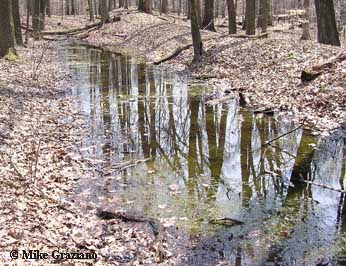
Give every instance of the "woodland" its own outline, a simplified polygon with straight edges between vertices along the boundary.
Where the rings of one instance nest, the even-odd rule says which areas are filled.
[[[346,0],[0,0],[0,237],[0,265],[233,265],[310,265],[317,266],[346,265]]]

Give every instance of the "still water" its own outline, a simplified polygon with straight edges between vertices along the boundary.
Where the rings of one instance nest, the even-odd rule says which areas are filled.
[[[78,99],[77,106],[86,116],[89,121],[81,150],[83,157],[89,160],[95,176],[82,179],[79,192],[88,201],[97,206],[111,210],[124,209],[160,219],[164,225],[184,232],[185,240],[181,242],[180,252],[186,253],[181,265],[316,265],[319,256],[336,265],[346,265],[346,195],[338,190],[345,190],[345,138],[338,135],[322,138],[312,136],[310,131],[299,129],[269,145],[264,143],[297,127],[292,117],[276,115],[272,116],[258,115],[239,107],[236,100],[211,106],[206,104],[212,91],[206,86],[190,84],[188,79],[158,67],[149,66],[135,58],[79,45],[72,45],[61,48],[62,57],[76,83],[73,93]],[[241,225],[228,225],[214,220],[229,218],[243,221]],[[310,180],[315,184],[304,183],[299,179]],[[330,188],[314,185],[320,184]]]

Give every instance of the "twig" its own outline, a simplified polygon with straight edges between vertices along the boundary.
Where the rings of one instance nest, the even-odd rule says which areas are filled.
[[[296,131],[303,127],[305,123],[306,119],[306,117],[301,124],[297,127],[277,137],[273,139],[266,142],[267,143],[262,144],[262,146],[266,146],[269,145],[275,141],[279,139]]]

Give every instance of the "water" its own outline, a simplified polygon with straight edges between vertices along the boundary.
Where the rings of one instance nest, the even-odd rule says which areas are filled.
[[[299,129],[268,146],[264,143],[299,126],[290,116],[276,116],[255,115],[250,111],[239,108],[236,100],[212,106],[206,105],[212,91],[206,86],[189,84],[187,79],[158,67],[152,67],[134,58],[79,45],[61,48],[62,57],[78,85],[73,91],[78,100],[77,106],[89,118],[88,131],[83,140],[82,155],[89,160],[95,175],[82,179],[78,193],[92,205],[111,210],[123,209],[161,219],[164,225],[179,231],[183,235],[178,246],[179,252],[184,254],[182,265],[313,265],[321,255],[340,265],[345,265],[346,213],[345,194],[338,191],[345,189],[345,139],[337,135],[326,138],[316,138],[307,130]],[[242,221],[243,225],[229,226],[210,222],[221,218],[230,218]],[[328,189],[298,181],[300,178],[333,188]]]

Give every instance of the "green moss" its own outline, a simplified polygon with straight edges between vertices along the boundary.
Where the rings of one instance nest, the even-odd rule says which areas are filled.
[[[9,61],[14,62],[17,60],[17,53],[15,49],[16,48],[10,48],[6,56],[5,55],[5,59]]]

